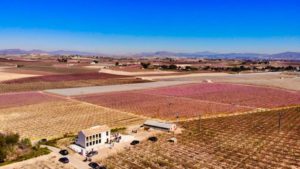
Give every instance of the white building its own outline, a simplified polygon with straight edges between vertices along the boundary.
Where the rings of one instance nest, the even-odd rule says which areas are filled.
[[[161,130],[170,131],[175,131],[177,127],[176,124],[172,123],[162,122],[152,120],[148,120],[144,122],[143,126],[146,128],[152,128]]]
[[[101,126],[95,126],[88,129],[83,130],[78,133],[78,136],[75,142],[78,145],[86,149],[89,148],[99,145],[107,143],[111,142],[110,141],[110,135],[111,135],[109,126],[103,125]]]

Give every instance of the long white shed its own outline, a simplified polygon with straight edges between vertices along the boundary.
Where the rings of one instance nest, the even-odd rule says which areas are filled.
[[[175,131],[177,127],[175,123],[162,122],[153,120],[148,120],[146,121],[145,121],[143,125],[144,127],[158,129],[168,131]]]

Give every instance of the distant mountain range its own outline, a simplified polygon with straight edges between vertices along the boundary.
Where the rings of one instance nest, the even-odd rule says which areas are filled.
[[[255,59],[262,60],[260,59],[286,60],[300,60],[300,52],[286,52],[275,54],[270,54],[250,53],[222,53],[206,52],[184,53],[179,53],[163,51],[158,51],[160,52],[147,53],[143,53],[137,54],[138,56],[145,57],[179,57],[198,58],[203,58],[222,59]]]
[[[249,53],[216,53],[207,51],[201,52],[188,53],[178,52],[159,51],[157,52],[147,52],[134,54],[130,55],[126,55],[127,56],[140,57],[176,57],[197,58],[201,58],[224,59],[257,59],[261,60],[262,59],[285,60],[300,60],[300,52],[287,52],[275,54],[271,54]],[[73,51],[59,50],[53,51],[33,50],[11,49],[2,49],[4,50],[0,50],[0,55],[27,55],[31,54],[50,55],[72,55],[95,56],[112,56],[112,55],[97,53],[77,51]],[[123,55],[119,55],[120,56],[125,56]],[[118,56],[118,55],[114,55],[114,56]]]
[[[95,55],[99,55],[99,53],[86,52],[78,51],[70,51],[62,50],[50,51],[36,50],[38,49],[31,50],[13,49],[2,49],[4,50],[0,50],[0,55],[27,55],[32,54],[49,55],[81,55],[88,56]]]

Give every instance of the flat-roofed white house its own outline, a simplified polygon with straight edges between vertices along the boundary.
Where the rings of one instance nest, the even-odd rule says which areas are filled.
[[[172,123],[165,122],[161,122],[152,120],[148,120],[144,122],[143,126],[147,128],[151,128],[167,131],[175,131],[177,127],[176,124]]]
[[[86,149],[87,148],[95,147],[95,146],[107,143],[111,142],[110,141],[110,135],[111,135],[109,126],[103,125],[101,126],[96,126],[83,130],[79,132],[76,140],[75,143],[80,146]]]

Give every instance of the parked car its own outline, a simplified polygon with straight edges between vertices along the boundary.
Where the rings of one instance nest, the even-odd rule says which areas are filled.
[[[171,138],[167,141],[173,143],[177,143],[177,139],[173,137],[174,138]]]
[[[48,140],[45,138],[44,138],[40,140],[39,143],[46,143]]]
[[[69,154],[70,153],[66,150],[64,149],[59,151],[60,154],[65,156]]]
[[[69,159],[67,157],[63,157],[58,160],[63,163],[65,163],[63,164],[69,163]]]
[[[159,139],[158,138],[153,136],[154,137],[149,137],[148,140],[154,142],[155,142]]]
[[[91,157],[98,154],[98,151],[92,151],[90,152],[85,156],[90,157]]]
[[[100,165],[98,163],[92,162],[88,164],[92,169],[100,169]]]
[[[135,145],[140,143],[141,142],[137,140],[133,140],[130,144],[131,145]]]

